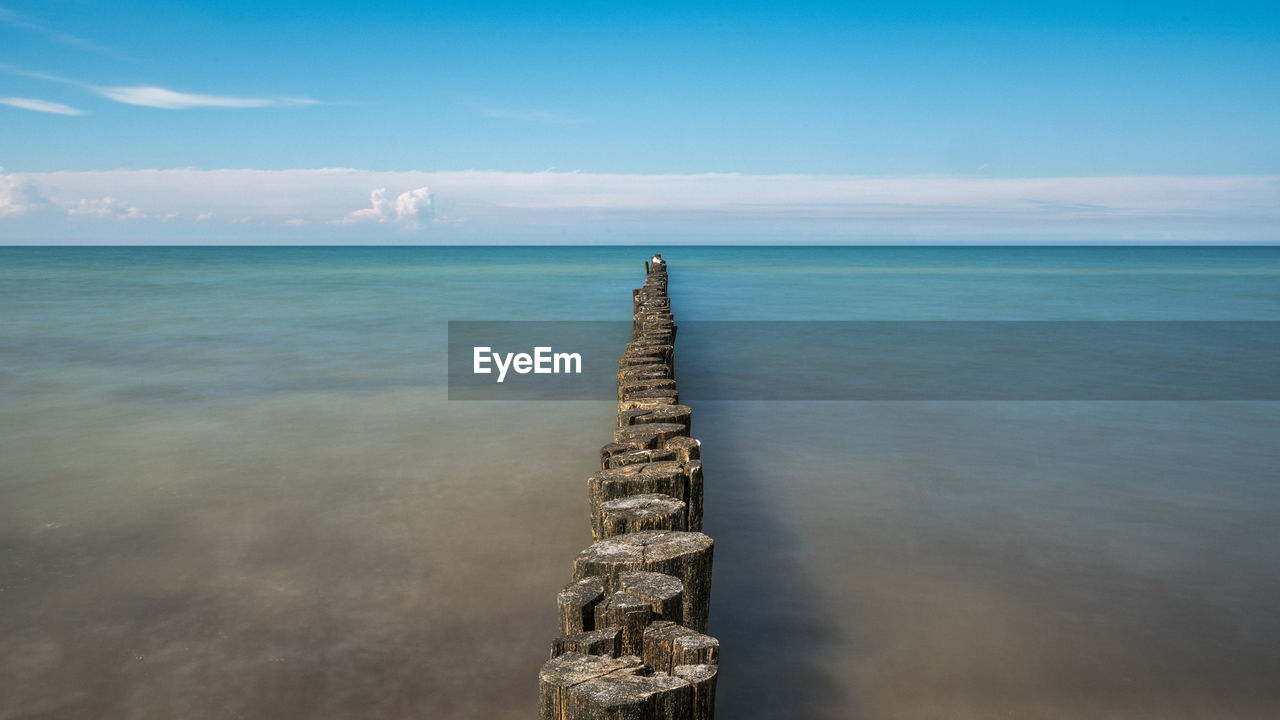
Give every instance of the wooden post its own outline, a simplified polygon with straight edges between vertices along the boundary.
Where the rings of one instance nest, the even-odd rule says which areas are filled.
[[[718,674],[718,666],[713,664],[697,664],[693,665],[677,665],[671,674],[689,682],[693,689],[692,714],[692,720],[712,720],[714,716],[716,682]]]
[[[713,540],[700,532],[682,532],[642,531],[601,540],[584,550],[574,562],[575,577],[599,576],[603,579],[607,593],[615,592],[619,587],[619,576],[624,573],[640,571],[656,572],[671,575],[681,580],[685,593],[683,609],[685,624],[701,633],[707,629],[713,550]]]
[[[628,396],[639,397],[635,393],[645,390],[666,390],[662,395],[676,395],[676,380],[669,378],[651,378],[649,379],[629,379],[618,384],[618,400],[625,400]]]
[[[687,463],[691,460],[700,458],[700,452],[701,444],[698,440],[687,437],[676,437],[670,439],[665,443],[665,447],[677,452],[677,461],[683,463]]]
[[[641,651],[643,635],[646,628],[652,620],[652,609],[649,602],[619,590],[607,600],[595,607],[595,623],[597,627],[617,627],[621,629],[620,642],[620,653],[624,655],[639,655]]]
[[[644,632],[642,661],[648,666],[656,671],[672,672],[677,665],[698,664],[718,664],[719,642],[714,638],[673,622],[659,621],[649,625]]]
[[[668,423],[683,424],[689,427],[692,409],[688,405],[665,404],[652,407],[640,407],[628,412],[628,425],[633,425],[651,423]],[[620,425],[624,424],[620,420]]]
[[[619,657],[621,653],[621,628],[614,626],[592,631],[558,637],[553,642],[551,650],[551,659],[567,653],[574,652],[589,655],[597,655]]]
[[[616,673],[603,676],[575,685],[569,689],[564,720],[691,720],[693,707],[693,688],[685,679],[664,674],[646,676]]]
[[[625,387],[618,401],[619,411],[641,408],[650,408],[668,405],[674,405],[678,403],[679,393],[674,387],[668,388],[655,387],[651,388],[637,388]]]
[[[628,365],[620,368],[617,373],[617,377],[620,383],[630,380],[652,379],[659,378],[664,379],[672,377],[672,369],[664,363],[650,363],[644,364]]]
[[[600,517],[600,532],[601,538],[646,530],[685,530],[687,519],[686,503],[668,495],[660,494],[641,494],[616,499],[601,503],[599,511]]]
[[[683,622],[683,599],[684,591],[683,584],[678,578],[665,574],[641,571],[619,575],[619,585],[623,591],[649,602],[652,609],[655,622],[664,621],[679,623]]]
[[[639,495],[661,494],[684,502],[686,481],[683,466],[673,462],[657,462],[653,463],[625,465],[596,472],[588,480],[588,496],[593,540],[601,540],[607,537],[601,505],[607,501]]]
[[[654,448],[661,447],[668,440],[673,437],[688,435],[688,428],[685,424],[671,423],[647,423],[642,425],[622,427],[615,430],[614,436],[615,442],[639,441],[644,448]]]
[[[602,465],[604,469],[618,468],[630,465],[675,461],[677,457],[675,450],[665,449],[653,449],[625,452],[609,456],[603,459]]]
[[[604,599],[604,585],[601,577],[584,577],[566,586],[557,596],[561,635],[573,635],[594,629],[594,607]]]
[[[703,512],[703,484],[702,465],[700,460],[694,458],[682,465],[686,482],[685,497],[687,513],[686,529],[700,532],[702,528]]]
[[[692,408],[680,404],[673,360],[677,327],[671,308],[666,264],[646,262],[644,286],[633,291],[633,333],[619,360],[617,374],[617,422],[612,441],[600,449],[601,469],[587,480],[593,543],[573,561],[573,581],[557,595],[560,632],[539,675],[540,715],[541,720],[713,720],[720,642],[706,634],[714,542],[701,532],[703,516],[703,472],[698,441],[690,437]]]
[[[617,658],[569,652],[547,661],[539,672],[539,688],[540,720],[566,720],[569,703],[568,695],[571,688],[594,679],[615,673],[638,674],[644,672],[645,668],[638,657],[632,656]],[[580,715],[576,717],[591,717]]]

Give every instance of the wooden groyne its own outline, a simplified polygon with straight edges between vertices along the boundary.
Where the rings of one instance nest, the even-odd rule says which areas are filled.
[[[617,378],[618,415],[613,440],[601,449],[601,469],[587,480],[593,543],[574,559],[572,580],[558,595],[559,629],[539,678],[541,720],[709,720],[713,718],[720,643],[706,634],[710,599],[713,541],[702,532],[703,480],[699,442],[690,436],[691,408],[680,403],[673,367],[676,326],[671,311],[665,263],[647,264],[644,287],[633,291],[634,332],[621,357]]]

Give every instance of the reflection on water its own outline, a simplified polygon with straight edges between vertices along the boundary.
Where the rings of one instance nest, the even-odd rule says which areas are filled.
[[[535,318],[551,306],[560,320],[625,318],[642,251],[592,248],[538,252],[233,250],[0,253],[0,712],[0,718],[531,718],[536,676],[554,625],[554,593],[569,577],[569,561],[588,541],[583,486],[613,416],[609,402],[446,403],[443,384],[444,324],[449,319]],[[717,541],[712,628],[725,647],[719,701],[724,718],[1272,718],[1280,709],[1280,475],[1280,402],[749,402],[701,403],[694,412],[707,470],[707,530]],[[732,250],[663,250],[673,261],[672,293],[681,319],[804,319],[1277,319],[1276,254],[1116,254],[810,250]],[[1001,272],[929,274],[927,268],[997,267]],[[684,384],[735,368],[689,368]]]

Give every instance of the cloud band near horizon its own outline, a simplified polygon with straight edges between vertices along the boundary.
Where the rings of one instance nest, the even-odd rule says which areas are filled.
[[[1130,176],[1038,178],[990,178],[927,176],[884,178],[836,175],[662,174],[617,174],[574,172],[442,171],[373,171],[331,168],[290,170],[198,169],[75,171],[0,174],[0,242],[7,242],[5,226],[21,222],[24,232],[56,237],[61,226],[72,236],[72,220],[156,220],[172,226],[184,224],[264,229],[326,226],[329,237],[380,226],[391,242],[431,242],[466,232],[483,234],[487,229],[543,235],[554,229],[583,233],[620,230],[635,233],[783,233],[802,238],[812,235],[893,238],[948,241],[987,235],[1018,234],[1097,241],[1156,240],[1270,242],[1280,206],[1280,176]],[[87,206],[128,208],[118,213],[74,213]]]

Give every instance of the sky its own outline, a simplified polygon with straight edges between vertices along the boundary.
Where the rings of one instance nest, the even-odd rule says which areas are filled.
[[[1167,242],[1275,243],[1280,210],[1280,4],[1274,3],[717,3],[493,3],[167,2],[72,0],[0,0],[0,243],[241,243],[736,242],[804,243]]]

